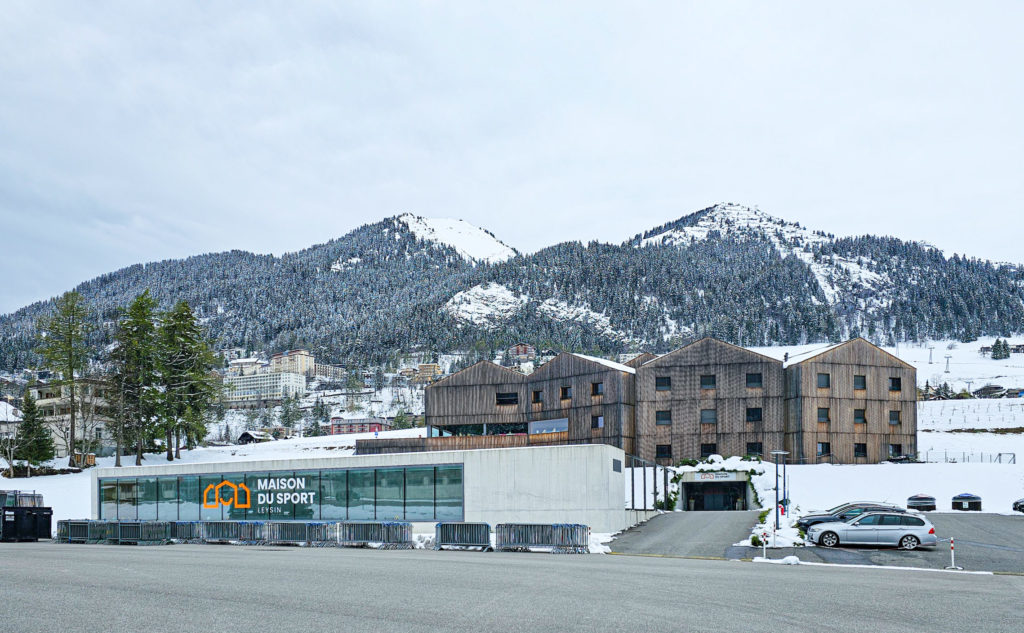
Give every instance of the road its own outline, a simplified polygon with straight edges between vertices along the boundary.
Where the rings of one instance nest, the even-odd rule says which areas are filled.
[[[627,531],[609,544],[613,552],[703,557],[725,557],[730,546],[749,537],[751,529],[757,520],[758,511],[741,512],[676,512],[659,515],[644,523]]]
[[[725,633],[748,633],[754,630],[811,630],[823,632],[871,629],[872,633],[969,629],[993,633],[1020,631],[1024,577],[834,567],[788,566],[738,562],[621,556],[287,548],[188,545],[142,547],[40,544],[0,545],[0,631],[27,633],[62,631],[217,633],[341,631],[352,632],[534,632],[553,631],[622,632],[662,630]]]

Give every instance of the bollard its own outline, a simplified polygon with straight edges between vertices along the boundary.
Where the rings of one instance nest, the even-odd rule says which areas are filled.
[[[767,539],[768,535],[766,531],[762,533],[762,540],[763,558],[767,558]]]
[[[946,566],[945,569],[950,570],[963,570],[963,567],[956,566],[955,559],[955,548],[954,539],[952,536],[950,539],[950,544],[951,562],[950,566]]]

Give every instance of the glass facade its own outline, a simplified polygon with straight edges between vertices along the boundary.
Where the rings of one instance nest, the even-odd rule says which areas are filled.
[[[190,475],[181,476],[104,478],[99,480],[99,518],[109,520],[153,520],[186,521],[205,520],[362,520],[461,521],[464,515],[463,468],[461,464],[365,469],[345,469]]]

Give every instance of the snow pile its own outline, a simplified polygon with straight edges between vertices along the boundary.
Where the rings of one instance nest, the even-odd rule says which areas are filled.
[[[798,565],[803,564],[797,556],[789,555],[791,556],[786,556],[780,559],[773,559],[761,557],[754,557],[752,562],[764,563],[788,565]]]
[[[503,262],[516,256],[516,251],[496,238],[492,233],[462,220],[425,218],[409,214],[405,214],[397,218],[397,222],[403,223],[418,239],[451,247],[465,259],[472,262],[476,261],[490,264]]]
[[[611,552],[611,548],[606,544],[612,541],[616,537],[612,534],[604,533],[591,533],[589,541],[589,552],[592,554],[606,554]]]

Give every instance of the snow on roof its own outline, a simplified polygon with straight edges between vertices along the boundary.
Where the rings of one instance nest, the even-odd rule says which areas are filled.
[[[515,257],[516,251],[502,242],[489,232],[462,220],[450,219],[425,218],[409,214],[404,214],[398,218],[419,239],[449,246],[456,250],[463,258],[491,263],[498,263]]]
[[[229,364],[249,364],[261,362],[259,358],[239,358],[241,359],[236,359],[229,362]]]
[[[577,357],[583,359],[601,364],[613,369],[631,374],[635,374],[635,369],[626,365],[602,358],[589,356],[581,354],[573,353],[572,355]]]
[[[768,357],[783,361],[785,368],[836,348],[848,342],[847,340],[842,342],[834,344],[811,346],[779,347],[763,347],[749,348],[750,350]]]
[[[21,413],[19,410],[9,403],[0,401],[0,422],[21,421]]]

